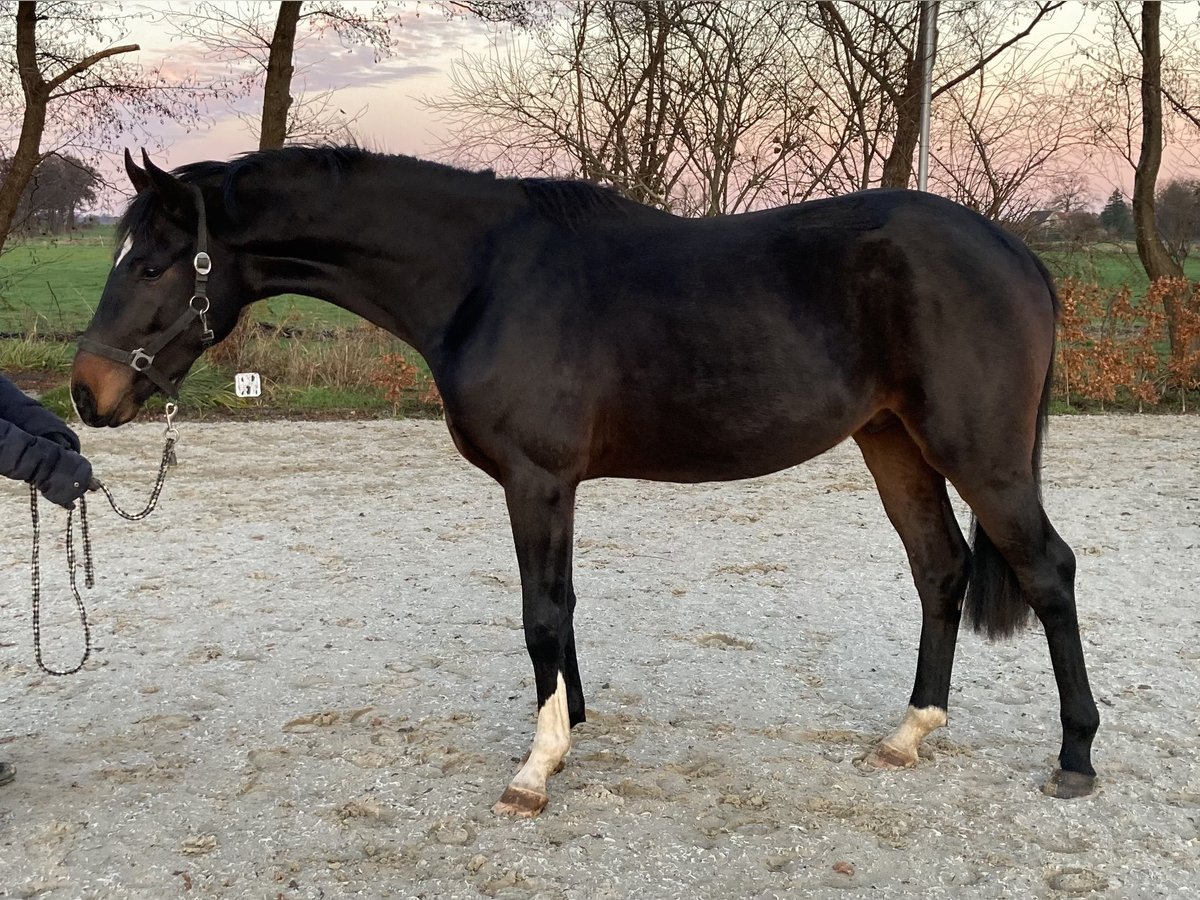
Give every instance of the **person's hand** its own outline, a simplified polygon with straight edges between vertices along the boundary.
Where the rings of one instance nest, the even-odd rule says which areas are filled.
[[[81,449],[80,440],[74,431],[62,423],[61,428],[57,428],[44,432],[40,436],[55,443],[67,450],[79,453]]]
[[[69,510],[74,508],[75,501],[92,487],[92,468],[90,462],[80,454],[68,449],[60,449],[60,459],[47,474],[35,482],[35,487],[50,501]]]

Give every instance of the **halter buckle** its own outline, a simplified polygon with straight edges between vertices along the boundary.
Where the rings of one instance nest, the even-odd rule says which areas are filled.
[[[143,348],[139,348],[132,351],[131,356],[130,365],[136,372],[144,372],[153,364],[154,356],[146,353]]]
[[[200,251],[195,256],[193,262],[194,269],[197,274],[202,276],[206,276],[211,272],[212,266],[211,258],[206,252]]]

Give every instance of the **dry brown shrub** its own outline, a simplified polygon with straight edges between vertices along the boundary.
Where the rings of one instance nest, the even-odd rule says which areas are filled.
[[[1162,403],[1167,387],[1181,385],[1183,391],[1197,387],[1196,381],[1184,384],[1179,373],[1186,371],[1195,374],[1200,357],[1186,354],[1174,360],[1167,351],[1167,334],[1163,300],[1163,291],[1186,292],[1191,299],[1181,305],[1176,327],[1192,335],[1193,345],[1200,352],[1200,329],[1199,317],[1196,313],[1195,287],[1184,284],[1155,284],[1141,303],[1135,305],[1129,287],[1109,291],[1094,284],[1063,278],[1058,287],[1062,303],[1057,360],[1057,392],[1069,405],[1078,400],[1097,401],[1101,407],[1120,401],[1135,403],[1138,409]]]
[[[389,353],[379,357],[377,366],[372,374],[373,385],[382,389],[387,400],[391,403],[395,412],[441,412],[443,408],[442,400],[432,379],[408,355],[401,353]]]
[[[1182,408],[1186,410],[1186,392],[1200,388],[1200,282],[1193,283],[1184,278],[1163,278],[1153,282],[1147,294],[1147,306],[1152,304],[1156,308],[1173,310],[1175,343],[1170,352],[1166,368],[1170,388],[1178,392]]]
[[[411,415],[441,415],[442,403],[434,382],[418,364],[416,354],[395,337],[370,324],[320,331],[244,322],[227,339],[209,351],[210,361],[229,369],[258,372],[266,382],[296,387],[380,390],[396,412]]]

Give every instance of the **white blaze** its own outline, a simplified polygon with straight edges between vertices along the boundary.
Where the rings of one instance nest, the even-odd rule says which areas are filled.
[[[120,265],[122,261],[132,248],[132,236],[127,236],[119,251],[114,263],[114,269]]]

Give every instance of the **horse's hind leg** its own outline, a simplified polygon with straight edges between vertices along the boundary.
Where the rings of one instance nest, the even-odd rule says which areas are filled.
[[[538,705],[536,732],[531,751],[494,808],[495,813],[523,816],[537,816],[548,802],[547,779],[560,769],[570,747],[570,725],[583,719],[583,699],[575,657],[572,620],[574,597],[571,579],[575,485],[540,470],[529,468],[505,478],[505,490],[521,577],[526,645],[533,665]]]
[[[1047,519],[1039,498],[1036,483],[1025,470],[1003,478],[998,467],[991,467],[974,479],[952,476],[953,483],[974,512],[983,535],[976,535],[975,552],[977,569],[994,571],[1007,565],[1015,576],[1018,591],[996,591],[987,602],[994,605],[1028,603],[1045,630],[1058,690],[1063,737],[1059,758],[1060,767],[1043,786],[1044,793],[1064,799],[1086,795],[1094,788],[1095,772],[1091,762],[1091,745],[1099,724],[1099,715],[1090,690],[1081,643],[1074,593],[1075,556]],[[1020,620],[1010,611],[983,608],[973,612],[974,617],[998,637],[1010,629],[990,625]],[[972,586],[969,604],[977,603],[976,596],[989,597],[986,585]],[[989,565],[984,555],[999,557]]]
[[[920,742],[932,730],[946,724],[949,689],[962,600],[968,582],[970,551],[957,523],[947,495],[945,478],[931,467],[898,419],[878,430],[863,430],[853,435],[877,484],[886,512],[905,547],[922,607],[922,625],[915,681],[906,716],[898,729],[874,749],[867,762],[883,769],[916,765]]]

